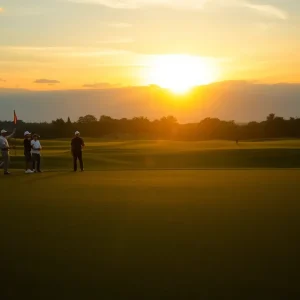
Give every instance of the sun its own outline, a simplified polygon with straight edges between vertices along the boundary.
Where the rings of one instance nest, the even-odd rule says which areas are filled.
[[[196,86],[208,84],[217,80],[217,67],[212,59],[195,56],[185,55],[160,55],[153,58],[150,63],[150,69],[147,75],[149,83],[158,85],[171,90],[176,93],[184,93]]]

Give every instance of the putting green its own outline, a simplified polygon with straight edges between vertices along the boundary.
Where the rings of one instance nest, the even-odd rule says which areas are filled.
[[[244,299],[265,299],[271,293],[286,292],[290,288],[291,278],[287,276],[292,262],[298,258],[297,250],[300,224],[300,204],[298,200],[300,192],[300,170],[254,170],[224,171],[109,171],[80,173],[54,172],[26,176],[18,172],[13,177],[0,177],[1,199],[0,203],[1,269],[4,276],[2,292],[4,299],[15,299],[25,295],[31,299],[223,299],[224,297]]]

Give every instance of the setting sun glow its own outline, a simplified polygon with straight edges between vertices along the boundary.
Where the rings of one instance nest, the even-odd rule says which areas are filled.
[[[196,86],[208,84],[216,80],[218,76],[217,67],[215,63],[210,59],[201,57],[185,55],[160,55],[162,56],[157,56],[150,62],[149,82],[171,90],[176,93],[183,93]]]

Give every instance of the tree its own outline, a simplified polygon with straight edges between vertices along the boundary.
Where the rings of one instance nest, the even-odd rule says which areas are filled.
[[[273,113],[269,114],[267,117],[267,121],[270,122],[274,121],[275,117],[275,114]]]
[[[103,115],[99,118],[99,122],[110,122],[114,120],[109,116]]]
[[[109,116],[104,115],[100,117],[99,121],[92,115],[81,116],[78,121],[73,124],[68,116],[66,123],[61,117],[49,123],[28,123],[19,121],[18,126],[17,137],[21,138],[25,130],[38,133],[44,138],[56,138],[71,137],[77,129],[88,137],[101,137],[106,136],[113,139],[118,137],[131,138],[181,139],[188,140],[199,140],[222,139],[230,140],[241,139],[285,138],[283,137],[296,138],[300,138],[300,117],[285,119],[274,114],[269,114],[263,122],[251,122],[247,124],[237,124],[233,121],[225,121],[214,118],[207,118],[198,123],[183,124],[179,124],[176,119],[172,116],[163,117],[157,120],[151,121],[145,117],[135,117],[131,119],[124,118],[120,119],[115,119]],[[13,121],[0,121],[0,128],[4,128],[10,131],[14,126]]]
[[[77,122],[81,124],[87,124],[97,122],[97,118],[95,116],[91,115],[85,115],[87,116],[83,116],[79,118]]]
[[[57,119],[53,121],[52,122],[53,125],[56,126],[61,126],[65,125],[65,121],[61,118]]]

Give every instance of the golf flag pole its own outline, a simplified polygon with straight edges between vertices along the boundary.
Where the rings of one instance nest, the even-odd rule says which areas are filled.
[[[15,129],[16,131],[16,127],[18,119],[16,113],[14,109],[14,121]],[[16,137],[15,140],[15,157],[17,155],[16,142]]]
[[[15,110],[14,111],[14,123],[15,127],[16,127],[18,119],[17,120],[17,116]]]

